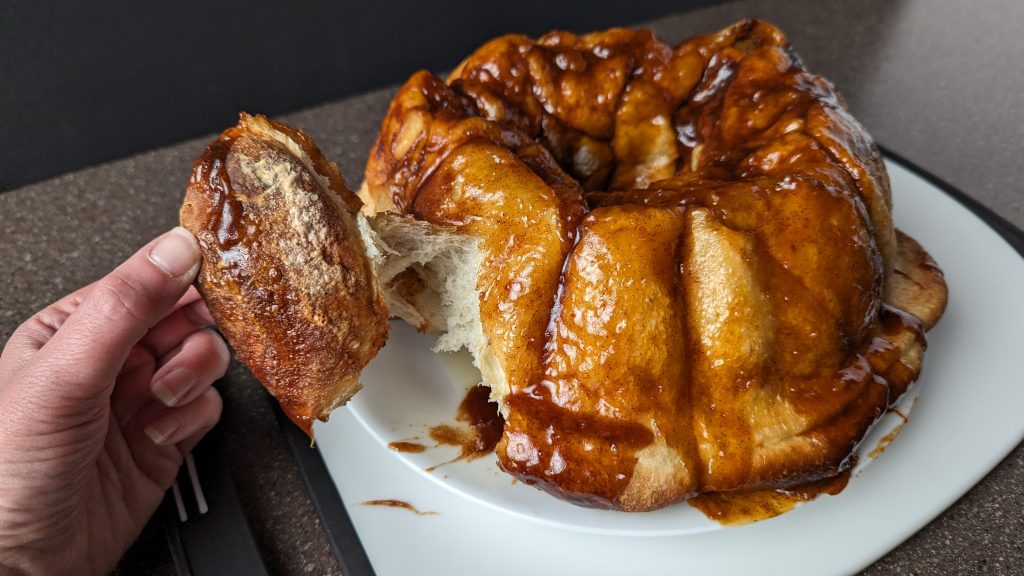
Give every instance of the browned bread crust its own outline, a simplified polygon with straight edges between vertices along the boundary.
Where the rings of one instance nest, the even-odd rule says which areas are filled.
[[[926,330],[936,325],[943,314],[947,304],[946,282],[942,271],[931,257],[918,242],[901,231],[897,230],[897,262],[890,280],[887,284],[886,300],[920,319]]]
[[[387,312],[354,220],[362,203],[346,186],[335,164],[327,161],[306,134],[260,116],[241,114],[238,125],[227,130],[196,160],[180,214],[180,223],[198,238],[203,258],[196,284],[224,335],[234,348],[236,355],[278,400],[289,417],[310,435],[314,418],[326,420],[331,410],[344,403],[359,389],[359,373],[384,344],[388,333]]]
[[[361,194],[369,213],[399,212],[479,238],[484,257],[477,281],[486,349],[475,352],[507,422],[497,457],[504,470],[578,504],[646,511],[704,492],[786,487],[838,474],[876,418],[918,377],[925,329],[936,321],[945,304],[945,284],[927,254],[908,239],[898,244],[892,223],[889,181],[878,150],[829,82],[805,70],[778,28],[747,19],[716,33],[668,47],[647,31],[617,29],[581,36],[556,31],[536,41],[518,35],[494,39],[465,60],[445,82],[426,72],[415,73],[396,94],[371,153]]]

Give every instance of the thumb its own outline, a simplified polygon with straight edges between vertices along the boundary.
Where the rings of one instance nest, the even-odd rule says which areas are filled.
[[[139,342],[151,328],[165,316],[189,287],[199,268],[200,256],[198,244],[192,234],[183,228],[177,227],[155,239],[132,256],[108,275],[95,283],[82,302],[40,350],[37,365],[49,380],[59,385],[60,390],[51,390],[53,394],[74,398],[88,398],[110,393],[115,379],[133,346]]]

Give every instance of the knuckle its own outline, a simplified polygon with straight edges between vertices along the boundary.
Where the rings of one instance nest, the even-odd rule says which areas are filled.
[[[145,289],[136,279],[117,273],[113,273],[102,280],[96,287],[96,294],[99,311],[103,316],[113,319],[127,319],[138,322],[145,321],[147,316],[146,311],[151,307],[152,298]]]
[[[55,335],[70,315],[77,309],[81,302],[81,298],[77,294],[73,294],[36,312],[18,327],[12,336],[25,340],[39,347],[44,344]]]
[[[18,327],[12,337],[12,341],[16,338],[31,342],[39,347],[50,339],[57,331],[62,323],[63,319],[58,317],[51,309],[44,309],[36,313]]]

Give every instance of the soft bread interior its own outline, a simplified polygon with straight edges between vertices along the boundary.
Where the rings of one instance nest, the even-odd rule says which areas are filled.
[[[476,238],[406,216],[384,213],[368,218],[358,215],[358,227],[375,270],[379,284],[392,316],[401,318],[421,331],[437,331],[442,332],[434,347],[435,351],[455,351],[464,347],[478,359],[486,344],[482,328],[476,280],[482,261],[482,255]]]
[[[490,399],[498,404],[503,415],[508,415],[504,400],[510,390],[503,366],[485,336],[481,320],[480,299],[477,282],[483,262],[483,254],[476,236],[456,232],[448,228],[392,213],[380,213],[369,217],[358,215],[357,225],[391,316],[401,318],[421,331],[442,332],[434,346],[435,351],[454,352],[464,347],[472,354],[474,364],[481,372],[481,384],[490,387]]]

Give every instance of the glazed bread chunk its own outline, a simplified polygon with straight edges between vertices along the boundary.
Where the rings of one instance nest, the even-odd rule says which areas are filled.
[[[848,469],[858,444],[880,415],[905,392],[920,372],[926,331],[945,310],[946,288],[941,272],[920,245],[894,229],[888,177],[880,153],[828,81],[807,71],[780,30],[766,23],[746,19],[716,33],[667,46],[645,30],[614,29],[587,35],[553,32],[535,40],[513,34],[493,39],[464,60],[445,81],[427,72],[415,73],[395,95],[369,159],[360,193],[366,214],[411,218],[478,239],[481,256],[477,279],[481,338],[465,340],[506,422],[496,455],[503,470],[552,494],[583,505],[640,511],[653,509],[704,493],[787,488],[835,476]]]
[[[348,401],[360,386],[359,373],[386,342],[388,313],[357,224],[360,201],[346,186],[335,164],[328,162],[306,134],[260,116],[241,114],[238,125],[225,131],[195,162],[180,215],[181,224],[198,238],[203,258],[196,284],[217,323],[237,355],[278,401],[291,420],[312,436],[313,419],[326,420],[330,411]]]

